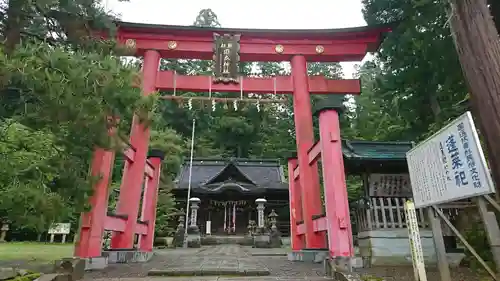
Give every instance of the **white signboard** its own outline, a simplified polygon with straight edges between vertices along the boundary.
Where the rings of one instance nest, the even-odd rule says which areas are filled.
[[[467,112],[443,128],[435,134],[406,153],[415,207],[420,208],[496,192],[479,142],[478,136],[470,112]]]
[[[69,234],[70,232],[70,223],[53,223],[48,231],[49,234]]]
[[[423,254],[423,250],[420,237],[418,222],[414,203],[411,201],[407,201],[405,204],[405,212],[406,220],[409,236],[410,248],[411,254],[415,277],[415,280],[420,281],[427,281],[424,259]]]

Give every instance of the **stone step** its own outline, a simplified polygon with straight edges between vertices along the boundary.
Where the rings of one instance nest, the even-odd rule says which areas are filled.
[[[148,271],[148,276],[162,276],[179,277],[202,276],[242,276],[240,277],[249,276],[266,276],[270,275],[270,271],[266,268],[225,268],[221,267],[217,268],[192,268],[187,267],[183,268],[178,268],[156,269],[152,269]]]
[[[322,277],[278,277],[274,276],[246,277],[234,277],[224,276],[220,277],[216,276],[197,276],[195,277],[156,277],[124,278],[120,278],[120,281],[274,281],[278,280],[295,281],[320,281],[333,280],[333,279]],[[109,279],[93,279],[93,281],[109,281]]]

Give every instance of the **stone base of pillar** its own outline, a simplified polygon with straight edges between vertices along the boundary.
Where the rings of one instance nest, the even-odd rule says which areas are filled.
[[[188,230],[187,231],[188,235],[187,236],[187,246],[190,248],[200,248],[201,246],[201,237],[199,229],[197,226],[189,226]]]
[[[309,262],[316,263],[322,263],[327,259],[329,254],[329,250],[327,249],[301,249],[303,250],[294,251],[288,254],[288,260],[291,261]]]
[[[133,249],[125,249],[115,250],[106,250],[102,252],[102,256],[108,258],[108,264],[129,263],[141,263],[148,262],[153,256],[153,252],[140,251]]]
[[[85,269],[86,271],[97,270],[101,270],[107,268],[108,264],[108,258],[106,257],[93,257],[91,258],[86,258],[85,261]]]

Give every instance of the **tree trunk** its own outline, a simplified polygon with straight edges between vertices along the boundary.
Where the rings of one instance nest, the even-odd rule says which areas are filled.
[[[22,0],[11,0],[8,2],[7,13],[7,18],[4,35],[5,47],[5,53],[9,54],[13,52],[15,48],[21,41],[21,32],[23,29],[25,22],[25,18],[23,15],[23,8],[26,1]]]
[[[438,119],[442,111],[436,94],[433,94],[429,96],[429,99],[430,107],[432,111],[434,119],[435,122],[439,121]]]
[[[450,16],[450,26],[464,74],[469,85],[472,108],[479,121],[481,131],[485,138],[490,166],[497,190],[500,186],[500,132],[500,43],[495,25],[485,0],[450,0],[451,5]]]

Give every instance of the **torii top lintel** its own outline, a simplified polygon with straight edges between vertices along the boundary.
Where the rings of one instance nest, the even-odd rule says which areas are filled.
[[[133,41],[136,49],[136,55],[141,56],[145,50],[152,49],[158,50],[164,58],[178,58],[211,60],[213,56],[213,33],[224,34],[240,34],[240,61],[289,61],[293,55],[304,55],[309,62],[328,62],[361,61],[368,52],[372,52],[377,50],[385,34],[391,31],[393,25],[383,25],[336,29],[304,30],[282,30],[248,29],[208,28],[200,27],[145,24],[125,22],[117,22],[118,28],[117,36],[119,41],[124,43]]]

